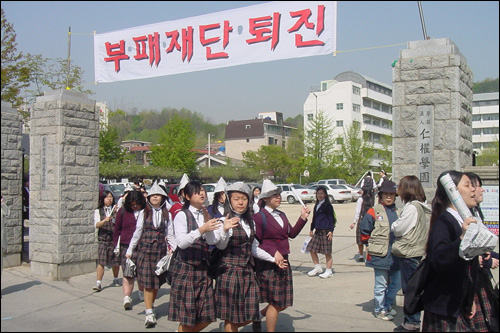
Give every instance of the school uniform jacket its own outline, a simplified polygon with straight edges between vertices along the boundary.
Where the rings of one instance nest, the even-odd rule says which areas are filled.
[[[266,216],[266,227],[263,233],[263,219],[260,212],[252,216],[256,227],[256,237],[260,240],[260,248],[264,250],[274,257],[277,250],[284,256],[288,255],[290,252],[289,242],[288,238],[294,238],[298,235],[308,221],[299,217],[296,224],[292,226],[284,213],[278,210],[280,216],[284,223],[283,228],[266,209],[260,209]]]

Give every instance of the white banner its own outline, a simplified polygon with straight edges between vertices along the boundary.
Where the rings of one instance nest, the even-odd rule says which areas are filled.
[[[178,20],[164,22],[94,35],[95,79],[96,83],[129,80],[160,76],[276,60],[328,54],[333,54],[336,50],[336,35],[337,1],[290,1],[288,2],[273,2]]]

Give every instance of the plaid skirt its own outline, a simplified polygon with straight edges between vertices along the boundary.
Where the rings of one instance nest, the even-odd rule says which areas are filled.
[[[233,323],[241,324],[250,321],[259,321],[259,303],[260,297],[258,284],[256,274],[252,266],[249,264],[243,267],[231,265],[223,266],[219,266],[219,274],[216,281],[215,297],[216,303],[216,317],[222,320],[227,320]]]
[[[166,278],[164,274],[159,276],[155,273],[156,265],[161,258],[166,255],[167,249],[166,243],[161,244],[157,242],[150,243],[140,242],[137,251],[137,258],[135,262],[137,269],[137,277],[140,285],[144,286],[144,288],[153,289],[160,289],[161,285],[166,282]]]
[[[120,257],[114,254],[113,250],[115,250],[111,241],[107,242],[108,241],[98,241],[98,256],[97,263],[100,265],[104,266],[115,267],[120,265]]]
[[[127,258],[125,257],[129,244],[126,244],[120,243],[120,255],[119,255],[122,271],[123,272],[125,268]],[[136,265],[137,268],[137,262],[136,264],[137,258],[137,256],[135,250],[132,254],[131,259]]]
[[[313,235],[307,247],[307,250],[311,252],[325,254],[331,254],[332,252],[332,240],[328,240],[328,236],[327,235],[329,231],[327,230],[316,230]]]
[[[172,275],[171,284],[168,317],[169,321],[179,322],[180,324],[192,327],[199,323],[215,322],[216,320],[214,291],[213,286],[213,280],[207,276],[207,266],[197,267],[184,263],[179,260],[175,260],[170,264],[173,265],[171,272]]]
[[[291,263],[288,261],[288,267],[284,269],[279,268],[275,263],[259,261],[261,268],[258,270],[257,277],[259,285],[260,295],[260,303],[267,303],[280,308],[289,307],[293,305],[293,285]]]
[[[430,312],[424,311],[424,314],[422,324],[422,332],[488,332],[488,328],[487,328],[484,315],[478,302],[478,296],[474,295],[474,301],[476,305],[476,312],[474,317],[470,320],[464,317],[460,311],[457,318],[435,314]]]

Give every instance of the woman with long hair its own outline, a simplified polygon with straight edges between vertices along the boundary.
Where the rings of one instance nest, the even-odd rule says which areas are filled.
[[[423,297],[423,304],[424,312],[422,324],[422,331],[426,332],[449,331],[459,332],[480,331],[487,330],[483,314],[477,302],[477,298],[471,279],[470,272],[472,261],[477,260],[477,256],[471,261],[463,259],[459,254],[460,244],[471,223],[475,223],[475,219],[470,217],[463,220],[449,198],[444,187],[441,183],[441,178],[449,173],[467,207],[471,208],[476,205],[475,196],[475,189],[467,175],[458,171],[451,170],[443,172],[438,178],[436,191],[432,204],[432,212],[426,252],[426,257],[430,266],[429,278],[426,285]]]

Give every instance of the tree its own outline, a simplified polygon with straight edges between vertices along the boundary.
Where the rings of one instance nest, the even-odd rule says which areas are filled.
[[[195,170],[196,164],[196,155],[193,150],[194,148],[195,134],[191,121],[187,119],[175,115],[171,120],[167,122],[160,133],[159,145],[152,147],[152,161],[154,165],[169,168],[173,170],[185,172],[189,174]]]
[[[342,156],[341,166],[345,168],[348,172],[349,178],[345,180],[351,181],[361,176],[368,167],[370,160],[373,155],[373,149],[366,139],[362,137],[361,124],[358,122],[353,122],[351,126],[347,127],[344,131],[340,141],[340,156]]]
[[[22,104],[23,99],[20,95],[22,89],[29,85],[29,69],[20,64],[19,61],[22,57],[22,53],[18,53],[17,50],[16,35],[12,24],[7,21],[3,8],[1,8],[1,36],[2,40],[1,45],[1,97],[2,101],[10,102],[12,105],[16,107]]]
[[[72,63],[69,76],[68,75],[68,69],[67,60],[59,58],[53,59],[49,58],[45,58],[41,55],[33,55],[29,53],[19,62],[21,66],[29,69],[29,76],[30,86],[25,89],[26,97],[24,103],[34,103],[37,96],[42,96],[44,91],[49,90],[54,90],[64,88],[89,94],[93,94],[92,90],[84,89],[83,75],[84,70],[79,66]]]
[[[269,176],[274,176],[275,181],[284,182],[290,176],[291,170],[291,162],[290,158],[286,152],[281,146],[273,145],[269,146],[262,146],[258,151],[248,151],[243,153],[243,162],[252,169],[257,171],[261,174],[265,174]]]
[[[313,178],[315,178],[322,174],[324,169],[332,162],[334,142],[333,133],[333,120],[326,116],[323,111],[319,111],[313,119],[309,121],[308,127],[304,128],[305,146],[304,148],[306,161],[307,166]]]
[[[479,155],[477,156],[477,160],[476,165],[481,166],[498,166],[499,164],[499,139],[497,138],[491,145],[491,146],[480,151]]]
[[[124,156],[125,154],[122,150],[120,146],[120,142],[118,134],[118,130],[114,127],[107,127],[101,123],[101,129],[99,135],[99,159],[100,163],[123,162]]]

